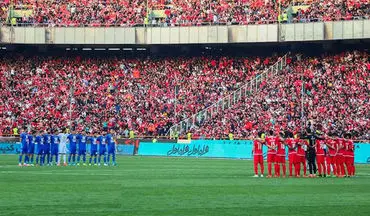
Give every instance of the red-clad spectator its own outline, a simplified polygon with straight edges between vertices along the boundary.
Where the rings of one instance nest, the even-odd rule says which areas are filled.
[[[109,128],[116,127],[118,121],[129,130],[133,129],[138,131],[141,135],[165,135],[170,125],[183,119],[189,117],[213,103],[219,98],[237,89],[243,83],[252,78],[252,68],[259,68],[255,72],[262,71],[270,65],[262,65],[253,58],[237,58],[223,57],[217,58],[201,57],[187,58],[145,59],[94,58],[70,57],[47,58],[43,57],[27,57],[14,55],[16,56],[2,58],[0,62],[0,102],[1,106],[0,119],[7,120],[10,129],[15,121],[20,125],[30,125],[34,128],[65,127],[72,125],[76,128],[88,127],[97,130],[103,130],[102,122],[106,122],[104,127]],[[245,67],[245,61],[250,62],[249,68]],[[176,99],[176,113],[174,104]],[[3,128],[3,132],[8,129]]]

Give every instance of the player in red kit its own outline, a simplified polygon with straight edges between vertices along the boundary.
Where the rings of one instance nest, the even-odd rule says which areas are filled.
[[[297,140],[293,138],[293,134],[290,132],[289,132],[286,134],[288,138],[285,141],[288,147],[288,151],[289,167],[289,177],[292,177],[293,171],[293,166],[295,167],[296,165],[296,160],[297,154],[296,149],[297,143],[296,145]],[[298,174],[298,170],[295,168],[294,167],[295,175],[296,177]]]
[[[346,138],[344,141],[344,159],[347,170],[347,177],[354,176],[355,167],[354,164],[354,146],[353,141],[350,139],[352,135],[348,134],[347,133]]]
[[[325,151],[326,147],[325,142],[324,140],[318,140],[318,138],[315,142],[316,154],[316,158],[318,167],[319,177],[326,177],[325,157]]]
[[[300,177],[300,165],[303,164],[303,169],[304,177],[307,177],[307,173],[306,158],[305,149],[306,149],[308,144],[306,140],[300,139],[298,139],[297,146],[296,164],[296,165],[295,169],[297,170],[297,174],[296,177]],[[295,138],[299,137],[297,136],[297,134]]]
[[[336,146],[336,140],[333,138],[327,138],[326,141],[326,145],[328,149],[329,156],[327,158],[327,175],[330,175],[331,173],[331,168],[333,169],[333,173],[335,177],[337,175],[336,162],[337,151]]]
[[[252,149],[254,160],[254,170],[255,174],[254,177],[258,177],[258,165],[260,165],[261,175],[262,178],[264,174],[264,168],[263,153],[263,149],[262,149],[264,141],[264,134],[260,133],[258,134],[258,138],[254,140],[253,147],[253,151]]]
[[[275,160],[276,154],[276,136],[275,138],[274,133],[271,129],[269,132],[269,136],[266,137],[265,142],[266,140],[266,145],[268,148],[267,154],[268,172],[268,176],[266,177],[271,178],[272,176],[272,164],[276,162]],[[275,176],[276,174],[276,163],[275,165]]]
[[[282,131],[280,134],[280,137],[276,137],[276,141],[277,151],[276,158],[275,158],[277,166],[275,175],[278,177],[280,177],[280,165],[281,165],[283,172],[283,176],[285,179],[286,175],[286,154],[284,137],[284,133]]]
[[[344,144],[344,139],[339,137],[336,140],[337,156],[336,160],[337,166],[337,177],[343,177],[345,176],[344,159],[344,151],[345,153]]]

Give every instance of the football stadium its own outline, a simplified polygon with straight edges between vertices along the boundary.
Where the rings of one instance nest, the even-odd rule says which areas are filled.
[[[161,215],[370,215],[370,0],[65,0],[0,0],[0,215]]]

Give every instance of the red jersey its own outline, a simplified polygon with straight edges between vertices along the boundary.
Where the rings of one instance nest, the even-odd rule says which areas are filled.
[[[272,136],[273,137],[266,137],[266,139],[265,139],[268,146],[270,146],[270,148],[268,148],[268,150],[267,154],[276,154],[276,137]]]
[[[285,147],[285,145],[278,136],[276,139],[277,151],[277,155],[281,156],[285,156],[286,154]]]
[[[345,140],[344,144],[345,150],[345,151],[344,155],[352,157],[354,156],[354,144],[352,140]]]
[[[316,149],[316,155],[325,155],[325,150],[324,152],[325,145],[325,141],[323,140],[317,140],[315,141]]]
[[[327,144],[333,147],[334,148],[330,148],[328,145],[329,152],[329,155],[332,156],[336,156],[337,153],[336,142],[334,139],[330,139],[326,140]]]
[[[304,146],[307,146],[307,141],[305,140],[300,139],[298,142],[302,145],[297,145],[297,155],[300,156],[305,156],[305,153]]]
[[[296,149],[297,143],[298,140],[292,138],[288,138],[287,140],[286,138],[286,142],[288,146],[288,153],[291,154],[295,154],[297,153],[295,147]]]
[[[254,147],[253,151],[254,155],[263,155],[262,147],[262,143],[260,141],[256,140],[254,140],[253,149]]]
[[[345,151],[344,146],[344,139],[340,138],[337,138],[336,141],[336,147],[338,151],[337,155],[338,154],[339,155],[343,155]]]

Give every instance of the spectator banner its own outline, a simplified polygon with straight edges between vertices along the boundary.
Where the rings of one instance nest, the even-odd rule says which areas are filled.
[[[135,146],[133,145],[123,145],[119,144],[118,146],[117,144],[117,149],[116,154],[119,155],[132,155],[134,154],[134,150]]]
[[[246,140],[241,141],[235,140],[231,141],[227,140],[192,140],[190,144],[170,143],[145,143],[141,142],[140,145],[138,154],[141,155],[164,156],[196,157],[209,157],[232,158],[251,158],[252,145],[252,141]]]
[[[0,143],[0,154],[19,154],[20,152],[20,147],[21,147],[19,143]],[[135,146],[130,144],[131,145],[125,145],[119,144],[118,146],[117,144],[117,149],[116,154],[119,155],[133,155],[134,153]],[[90,144],[87,144],[87,152],[89,153],[90,148]],[[38,148],[37,144],[35,150],[35,154],[36,153]],[[68,149],[68,144],[67,147]]]
[[[366,163],[370,164],[370,143],[355,143],[355,163]]]
[[[1,142],[0,145],[0,154],[19,154],[20,152],[20,144],[18,143],[5,143]]]

